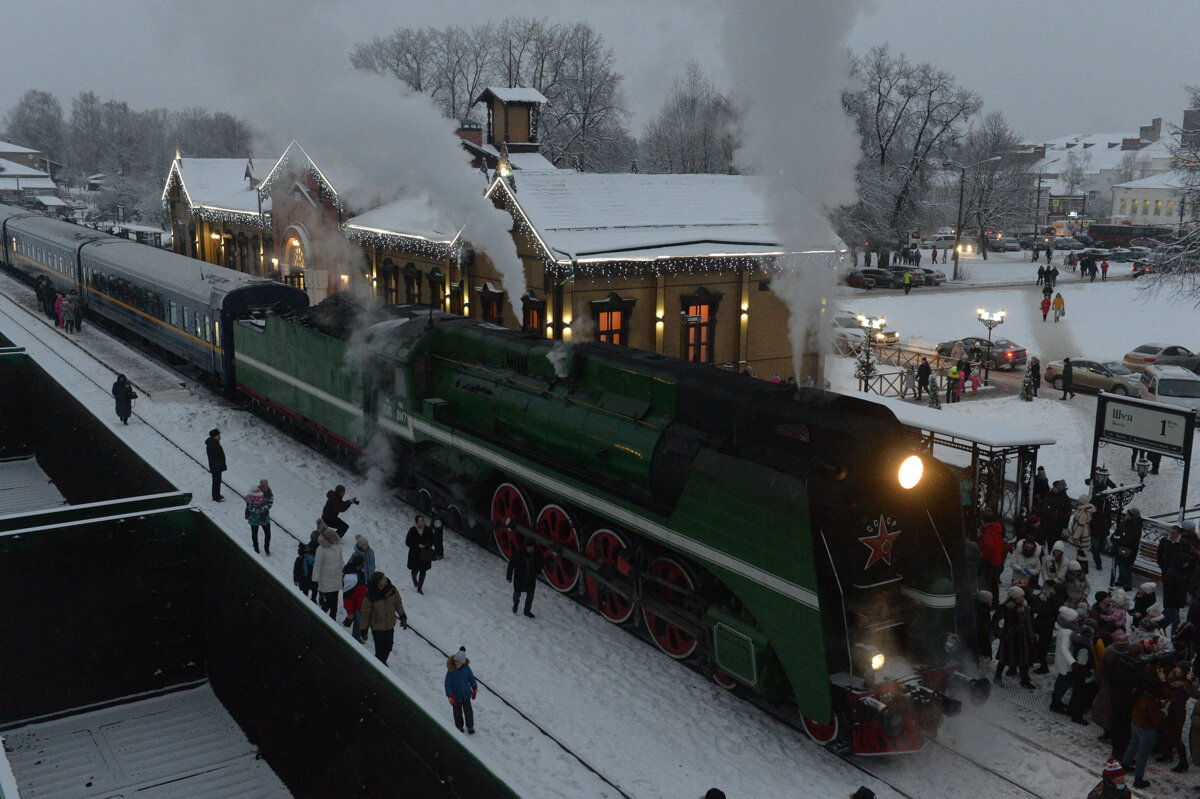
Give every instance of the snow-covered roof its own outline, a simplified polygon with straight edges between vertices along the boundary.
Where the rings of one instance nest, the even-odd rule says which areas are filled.
[[[189,204],[193,209],[206,208],[252,214],[259,214],[259,198],[257,188],[247,176],[247,171],[254,175],[254,163],[252,159],[240,158],[193,158],[183,157],[174,159],[164,192],[164,199],[173,179],[178,179]],[[262,212],[269,212],[271,206],[269,197],[263,197]]]
[[[41,151],[21,146],[11,142],[4,141],[0,141],[0,152],[7,153],[15,153],[36,154]]]
[[[332,176],[327,174],[332,165],[342,164],[343,153],[337,152],[327,152],[321,167],[295,139],[289,145],[265,177],[259,187],[259,191],[266,199],[276,182],[297,170],[305,171],[310,170],[328,193],[334,203],[341,210],[343,203],[338,191],[350,191],[355,181],[346,174]]]
[[[50,177],[47,172],[22,164],[6,159],[0,158],[0,177]]]
[[[911,428],[937,433],[962,440],[974,441],[984,445],[997,448],[1027,445],[1050,445],[1056,443],[1055,439],[1038,432],[1036,428],[1017,423],[1001,426],[985,423],[979,419],[963,414],[933,409],[926,406],[866,393],[849,391],[837,391],[839,393],[880,404],[892,411],[900,423]]]
[[[1145,189],[1178,189],[1187,184],[1187,175],[1183,172],[1176,170],[1161,173],[1142,178],[1137,180],[1116,184],[1115,188],[1132,190]]]
[[[0,190],[11,191],[22,191],[36,189],[56,189],[57,187],[53,180],[48,177],[6,177],[0,174]]]
[[[421,194],[401,198],[351,218],[344,225],[349,232],[375,233],[385,236],[399,236],[425,239],[432,242],[449,246],[456,239],[459,228],[447,219],[445,213],[432,205],[427,195]]]
[[[1132,152],[1140,158],[1153,159],[1170,157],[1169,145],[1166,136],[1148,144],[1137,150],[1122,150],[1123,139],[1138,139],[1137,132],[1131,133],[1089,134],[1074,134],[1045,142],[1046,156],[1033,166],[1034,173],[1058,173],[1066,168],[1068,159],[1073,152],[1079,158],[1088,157],[1084,172],[1092,174],[1105,170],[1118,168],[1126,154]]]
[[[511,103],[515,102],[538,103],[548,103],[548,99],[536,89],[523,87],[487,87],[473,102],[478,103],[491,94],[502,102]]]
[[[22,513],[56,507],[68,504],[48,475],[43,470],[33,456],[0,461],[0,516]]]
[[[697,255],[764,255],[779,252],[779,237],[773,232],[760,178],[746,176],[619,173],[599,174],[559,170],[524,172],[516,179],[516,191],[508,194],[549,251],[548,255],[562,262],[574,255],[580,260],[640,259]],[[491,188],[492,193],[500,185],[509,186],[500,179]]]
[[[62,200],[54,195],[39,195],[34,197],[35,200],[46,207],[65,207],[68,205]]]

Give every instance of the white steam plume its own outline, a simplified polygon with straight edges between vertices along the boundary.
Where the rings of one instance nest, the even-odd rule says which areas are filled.
[[[799,253],[835,249],[838,243],[826,216],[830,210],[855,198],[855,167],[861,154],[857,134],[840,101],[848,83],[848,53],[845,42],[860,11],[867,7],[865,0],[789,0],[783,3],[754,0],[726,0],[722,39],[732,82],[732,95],[743,107],[741,145],[734,157],[742,172],[764,176],[773,225],[785,250]],[[801,356],[822,351],[828,333],[823,312],[837,275],[829,254],[809,254],[783,265],[771,285],[790,310],[789,329],[797,376],[816,377],[812,370],[801,375]]]
[[[251,3],[218,0],[204,4],[204,20],[225,20],[230,24],[198,24],[193,6],[162,2],[149,7],[184,74],[209,83],[223,82],[227,92],[224,108],[247,119],[273,142],[261,155],[277,157],[292,138],[301,144],[356,213],[403,195],[426,194],[448,219],[467,226],[463,235],[495,263],[511,301],[525,293],[524,271],[510,233],[511,217],[482,197],[486,185],[479,171],[472,169],[455,133],[456,121],[444,118],[427,97],[406,91],[396,79],[351,70],[348,60],[353,38],[342,33],[339,15],[349,4],[316,0],[261,0]]]

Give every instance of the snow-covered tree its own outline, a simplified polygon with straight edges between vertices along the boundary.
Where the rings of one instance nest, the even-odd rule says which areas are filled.
[[[965,223],[970,222],[983,233],[990,230],[1009,230],[1027,215],[1031,167],[1011,157],[1021,145],[1021,137],[1008,125],[1001,112],[991,112],[966,134],[961,145],[953,151],[958,166],[973,165],[964,172],[958,170],[959,179],[963,181],[963,202],[962,217]],[[987,238],[982,236],[980,252],[987,259]],[[957,210],[945,209],[948,214],[955,215]]]
[[[1118,178],[1118,182],[1127,182],[1137,180],[1145,177],[1151,161],[1147,155],[1138,151],[1127,151],[1122,156],[1118,164],[1116,171]]]
[[[5,139],[39,151],[47,158],[60,161],[64,160],[64,124],[62,108],[56,97],[50,92],[29,89],[8,113],[4,120]]]
[[[733,154],[736,144],[735,132],[738,121],[738,114],[730,98],[718,90],[698,63],[690,62],[681,78],[676,79],[671,92],[655,119],[647,125],[639,144],[639,153],[646,171],[669,173],[734,173]]]
[[[1075,195],[1086,181],[1092,160],[1090,153],[1086,152],[1081,153],[1074,151],[1068,153],[1065,165],[1060,171],[1059,176],[1065,187],[1068,195]]]
[[[927,407],[934,409],[942,409],[942,404],[939,394],[939,388],[936,376],[931,376],[930,379],[928,395],[926,401]]]
[[[865,392],[869,392],[869,381],[872,375],[876,372],[876,368],[871,359],[869,342],[858,347],[857,360],[855,370],[855,375],[859,382],[860,389]]]
[[[1034,399],[1034,383],[1032,362],[1026,368],[1020,386],[1018,396],[1021,400],[1029,402]]]

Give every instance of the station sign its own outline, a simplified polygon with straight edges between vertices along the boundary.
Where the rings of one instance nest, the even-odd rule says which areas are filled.
[[[1118,398],[1112,395],[1101,395],[1097,417],[1097,437],[1101,440],[1123,445],[1176,458],[1182,457],[1189,449],[1195,425],[1195,415],[1190,409],[1176,408],[1156,403]]]

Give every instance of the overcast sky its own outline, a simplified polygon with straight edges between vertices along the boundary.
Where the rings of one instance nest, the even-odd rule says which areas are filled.
[[[1162,0],[1138,4],[1042,0],[882,0],[855,25],[849,44],[857,52],[885,42],[914,59],[930,61],[956,75],[961,83],[981,94],[988,110],[1001,110],[1026,139],[1041,140],[1069,133],[1130,131],[1158,116],[1178,122],[1185,99],[1183,84],[1200,84],[1200,1]],[[0,61],[0,109],[6,112],[29,87],[53,91],[68,112],[71,98],[83,89],[139,107],[239,109],[243,105],[223,102],[224,82],[207,79],[210,68],[195,45],[174,49],[172,43],[191,38],[188,25],[206,25],[209,37],[234,29],[236,39],[258,41],[258,58],[303,39],[289,31],[291,19],[278,2],[211,0],[100,0],[91,2],[30,1],[5,3]],[[516,14],[591,22],[615,49],[636,134],[659,106],[671,82],[689,58],[699,61],[720,81],[727,75],[718,40],[725,1],[535,0],[500,3],[489,0],[404,1],[360,0],[323,13],[347,44],[401,26],[469,24]],[[247,93],[272,91],[248,68],[244,84]],[[314,53],[313,71],[348,68]]]

